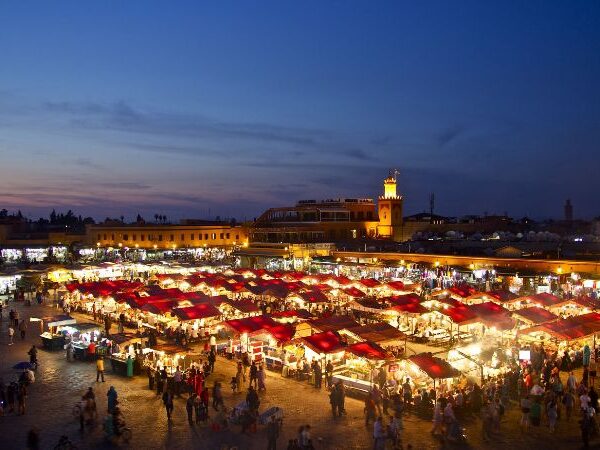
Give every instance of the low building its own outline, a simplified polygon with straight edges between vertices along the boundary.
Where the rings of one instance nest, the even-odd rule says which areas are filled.
[[[225,222],[207,221],[186,221],[185,224],[161,224],[143,223],[125,224],[112,222],[103,224],[95,224],[86,226],[86,242],[89,246],[108,247],[132,247],[146,249],[164,249],[202,247],[230,247],[238,245],[242,246],[248,244],[248,235],[245,227]]]

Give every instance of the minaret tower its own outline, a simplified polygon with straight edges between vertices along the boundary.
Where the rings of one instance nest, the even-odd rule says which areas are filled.
[[[399,172],[394,169],[384,181],[384,194],[378,198],[378,216],[379,214],[378,236],[382,238],[386,238],[398,241],[402,241],[402,232],[403,216],[402,211],[403,197],[397,194],[397,177]]]

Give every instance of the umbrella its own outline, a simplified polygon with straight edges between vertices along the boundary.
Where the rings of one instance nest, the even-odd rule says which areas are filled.
[[[33,369],[33,365],[30,363],[25,361],[17,363],[13,367],[13,369],[21,370],[28,369]]]

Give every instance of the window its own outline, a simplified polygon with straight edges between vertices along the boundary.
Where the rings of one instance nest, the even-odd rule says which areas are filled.
[[[163,235],[161,234],[162,235],[158,235],[158,241],[163,241]]]
[[[174,240],[174,234],[170,234],[170,241],[173,242]]]
[[[143,241],[145,240],[145,235],[143,234],[140,235],[140,240]]]
[[[111,241],[114,241],[115,239],[115,235],[113,234],[115,233],[111,234]]]
[[[235,236],[236,241],[239,241],[239,236],[237,233]]]
[[[207,234],[208,233],[204,234],[204,239],[207,240],[209,239],[209,235]]]
[[[106,241],[107,239],[107,234],[105,233],[103,236],[104,239],[102,239]]]
[[[99,242],[101,239],[101,234],[96,235],[98,236],[97,239]]]
[[[215,240],[216,238],[216,233],[212,233],[212,237],[211,235],[212,240]]]
[[[185,235],[182,233],[180,236],[181,240],[180,238],[181,241],[185,241]]]
[[[198,240],[202,240],[203,238],[203,237],[202,233],[198,233]]]
[[[226,233],[226,239],[230,239],[230,233]]]
[[[193,241],[195,240],[195,235],[193,232],[190,236],[190,240]]]
[[[132,240],[135,241],[137,240],[137,235],[135,234],[132,235]]]
[[[220,238],[221,240],[224,239],[224,233],[220,233]]]
[[[126,241],[128,240],[128,234],[124,234],[123,236],[123,240]]]

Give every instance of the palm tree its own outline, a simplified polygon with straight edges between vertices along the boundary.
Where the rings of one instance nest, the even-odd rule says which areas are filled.
[[[154,214],[155,222],[158,223],[159,216],[158,214]]]

